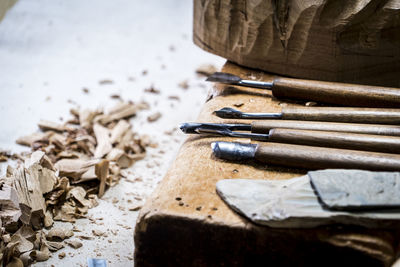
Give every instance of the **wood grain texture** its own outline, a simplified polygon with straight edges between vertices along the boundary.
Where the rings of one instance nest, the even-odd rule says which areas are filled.
[[[400,155],[394,154],[371,152],[321,147],[306,146],[289,144],[275,143],[260,143],[257,148],[255,155],[256,159],[269,165],[273,164],[279,166],[304,168],[309,170],[324,169],[358,169],[376,171],[400,171]]]
[[[300,120],[323,121],[342,122],[380,124],[400,124],[400,109],[369,108],[360,108],[338,107],[302,107],[290,105],[282,108],[282,118],[286,120]]]
[[[268,133],[269,129],[280,128],[301,129],[306,130],[327,131],[346,132],[364,134],[382,135],[395,136],[400,136],[400,126],[394,125],[365,124],[347,123],[328,122],[308,121],[286,120],[276,120],[263,120],[253,121],[251,124],[252,132],[257,133]]]
[[[282,75],[310,79],[379,85],[400,87],[400,52],[399,48],[400,38],[400,0],[358,0],[354,1],[340,0],[313,0],[307,1],[295,0],[289,1],[257,0],[224,1],[216,0],[194,0],[194,14],[193,39],[198,46],[205,50],[247,67],[256,68]]]
[[[254,161],[247,165],[239,162],[228,162],[216,159],[211,156],[210,142],[217,140],[245,142],[247,140],[231,138],[190,136],[182,146],[175,160],[164,178],[142,208],[135,229],[135,266],[265,266],[266,262],[269,266],[321,266],[321,262],[326,266],[353,266],[357,265],[372,266],[388,266],[395,260],[397,247],[399,243],[399,234],[397,230],[377,229],[372,231],[364,228],[333,226],[305,230],[261,227],[251,223],[231,210],[216,194],[216,182],[222,179],[231,178],[284,179],[304,175],[304,170],[273,167],[258,163]],[[242,110],[257,112],[281,112],[280,103],[271,97],[270,92],[255,92],[244,88],[219,85],[210,95],[209,101],[204,105],[197,122],[228,122],[213,115],[212,112],[226,106],[232,106],[238,102],[243,103]],[[253,76],[266,80],[272,77],[263,73],[240,68],[228,63],[222,70],[246,77]]]
[[[295,144],[312,146],[351,149],[365,151],[370,151],[388,153],[400,153],[400,137],[376,135],[360,134],[341,132],[319,131],[306,130],[288,129],[281,129],[277,128],[269,131],[269,141],[273,142],[289,144]]]

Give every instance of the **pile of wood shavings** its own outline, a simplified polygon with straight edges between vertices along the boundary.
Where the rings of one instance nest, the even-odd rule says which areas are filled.
[[[52,228],[46,235],[42,228],[51,228],[54,220],[74,223],[76,219],[83,218],[89,209],[97,205],[97,198],[102,196],[107,186],[112,186],[118,183],[124,173],[123,169],[128,168],[136,161],[144,158],[148,146],[158,146],[151,142],[148,136],[139,136],[132,131],[132,126],[127,119],[135,115],[139,110],[148,109],[148,103],[139,103],[121,102],[109,111],[84,109],[71,111],[73,118],[64,124],[45,121],[39,123],[40,132],[22,137],[17,140],[18,144],[30,146],[33,152],[28,157],[20,156],[25,162],[16,168],[8,166],[6,176],[0,179],[0,235],[0,265],[5,266],[27,266],[36,261],[46,261],[50,256],[52,251],[56,251],[64,247],[64,240],[72,236],[74,232]],[[11,155],[2,151],[1,156],[8,159]],[[80,244],[65,242],[71,246],[79,248]]]

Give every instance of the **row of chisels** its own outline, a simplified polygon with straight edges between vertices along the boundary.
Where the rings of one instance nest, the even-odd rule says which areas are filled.
[[[357,169],[391,171],[400,171],[400,109],[383,107],[400,107],[400,89],[380,87],[299,80],[286,78],[275,79],[272,83],[244,80],[234,75],[220,72],[212,75],[207,79],[211,81],[263,89],[272,89],[275,96],[279,97],[281,93],[274,93],[274,89],[282,90],[284,80],[286,92],[295,91],[298,95],[302,90],[304,99],[334,104],[344,104],[352,107],[317,107],[285,106],[280,113],[249,113],[226,107],[214,112],[216,116],[226,119],[235,119],[234,123],[183,123],[180,128],[184,133],[245,138],[263,142],[249,144],[222,142],[213,142],[212,147],[215,156],[221,158],[229,160],[238,160],[255,159],[268,164],[310,169],[340,168],[345,169]],[[284,98],[299,99],[295,95],[285,94]],[[237,122],[242,119],[253,120],[250,124]],[[291,86],[295,88],[286,88]],[[324,96],[323,100],[320,95]]]

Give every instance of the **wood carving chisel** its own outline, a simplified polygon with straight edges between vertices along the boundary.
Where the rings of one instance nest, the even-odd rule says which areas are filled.
[[[357,123],[395,124],[400,124],[400,109],[368,108],[329,107],[312,107],[290,106],[282,107],[281,112],[275,113],[253,113],[243,112],[229,107],[225,107],[214,112],[215,115],[221,118],[244,119],[275,119],[294,120],[317,121],[342,122]]]
[[[353,84],[330,82],[279,77],[281,78],[275,78],[270,82],[247,80],[242,79],[238,76],[232,74],[220,72],[216,72],[208,77],[207,81],[216,82],[227,84],[263,89],[271,90],[273,95],[278,98],[304,100],[335,104],[345,106],[368,107],[400,107],[400,89],[398,88],[372,86]]]
[[[248,138],[254,140],[280,143],[306,145],[324,147],[360,150],[365,151],[371,151],[389,153],[400,153],[400,137],[378,135],[358,134],[343,132],[323,131],[288,129],[272,129],[263,133],[252,133],[232,131],[231,129],[221,127],[219,128],[212,124],[211,125],[194,123],[195,124],[187,123],[180,126],[182,131],[189,134],[207,134],[243,138]]]
[[[267,134],[272,129],[295,129],[304,130],[325,131],[342,132],[364,134],[395,136],[400,136],[400,126],[396,125],[363,124],[348,123],[330,122],[302,121],[290,120],[262,120],[258,121],[254,121],[250,124],[235,124],[227,123],[229,124],[211,123],[185,123],[180,126],[181,130],[188,133],[192,132],[198,128],[203,127],[207,127],[207,129],[214,129],[221,130],[228,129],[232,131],[248,131],[255,133]]]
[[[319,147],[274,143],[246,144],[230,142],[213,142],[211,145],[214,155],[218,158],[234,161],[239,161],[251,159],[255,159],[268,164],[289,167],[309,169],[357,169],[377,171],[400,171],[400,155],[352,150]]]

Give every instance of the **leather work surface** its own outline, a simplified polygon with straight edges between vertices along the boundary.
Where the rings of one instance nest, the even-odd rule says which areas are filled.
[[[165,177],[140,212],[135,230],[135,266],[294,266],[389,266],[396,260],[399,236],[399,232],[395,230],[373,229],[352,226],[334,225],[309,229],[295,229],[271,228],[254,224],[230,209],[216,193],[216,184],[218,180],[230,178],[285,179],[304,175],[307,171],[269,166],[253,161],[243,163],[223,161],[212,156],[210,144],[215,140],[250,142],[246,139],[215,137],[206,137],[191,135],[186,140]],[[227,123],[236,121],[217,118],[212,112],[224,107],[233,107],[245,112],[280,112],[283,101],[272,98],[269,91],[222,85],[217,85],[204,106],[198,118],[197,122],[222,122]],[[221,71],[233,73],[247,79],[272,80],[272,76],[259,71],[242,68],[227,62]],[[244,124],[250,121],[240,120]]]

